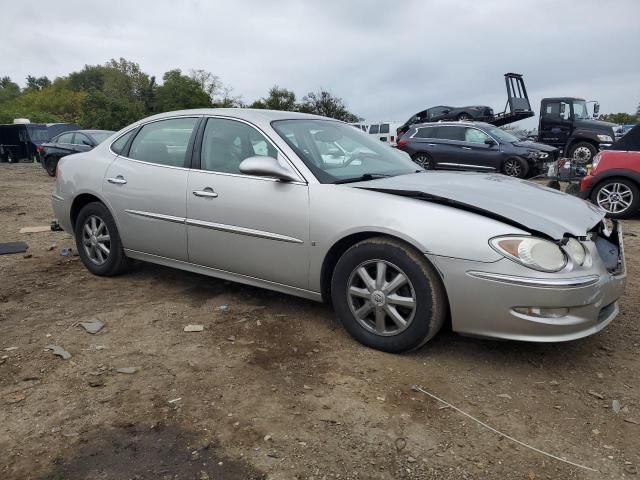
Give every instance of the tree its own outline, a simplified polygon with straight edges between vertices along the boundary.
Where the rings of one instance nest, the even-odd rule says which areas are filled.
[[[606,121],[617,124],[634,124],[638,122],[638,117],[628,113],[624,112],[618,113],[603,114],[599,116],[600,120]]]
[[[20,95],[20,89],[19,85],[12,81],[10,77],[7,76],[0,78],[0,105],[14,100]]]
[[[26,78],[27,85],[25,91],[39,91],[49,87],[52,85],[51,81],[45,76],[36,78],[36,77],[29,75]]]
[[[174,69],[165,73],[163,77],[163,84],[156,89],[155,96],[155,112],[162,112],[183,109],[207,107],[212,107],[212,102],[208,93],[202,88],[202,84],[198,81],[186,75],[183,75],[180,69]]]
[[[302,100],[299,110],[306,113],[311,113],[336,119],[348,122],[354,122],[358,121],[358,116],[348,111],[344,102],[341,98],[333,95],[324,89],[321,89],[317,92],[309,92]]]
[[[268,96],[255,101],[250,106],[250,108],[268,109],[286,111],[294,111],[298,110],[298,106],[296,102],[296,96],[294,92],[274,85],[269,91]]]
[[[639,102],[636,112],[636,117],[639,118],[640,118],[640,102]]]

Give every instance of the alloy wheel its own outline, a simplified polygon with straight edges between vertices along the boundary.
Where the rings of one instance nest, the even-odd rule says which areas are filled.
[[[522,174],[522,167],[520,163],[515,159],[507,159],[504,164],[504,173],[509,176],[518,177]]]
[[[407,329],[413,320],[416,312],[416,294],[410,279],[400,268],[389,262],[375,259],[364,262],[354,269],[349,278],[347,289],[347,296],[350,309],[358,323],[367,330],[377,335],[384,336],[396,335]]]
[[[607,212],[613,214],[620,214],[627,210],[632,204],[634,199],[632,190],[627,185],[615,182],[604,185],[597,193],[597,204]]]
[[[430,160],[426,155],[418,154],[413,159],[414,163],[425,169],[431,169]]]
[[[83,227],[82,232],[83,247],[90,261],[97,265],[103,265],[109,258],[111,247],[111,238],[105,221],[96,215],[91,215],[86,220]]]

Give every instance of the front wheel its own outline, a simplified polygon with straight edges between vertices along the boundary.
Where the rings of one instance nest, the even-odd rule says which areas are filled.
[[[429,170],[434,168],[434,163],[431,157],[427,153],[422,152],[415,154],[412,158],[413,162],[425,169]]]
[[[597,152],[596,147],[592,144],[588,142],[578,142],[572,146],[569,152],[568,156],[574,160],[580,165],[585,165],[590,164]]]
[[[529,166],[527,162],[523,159],[518,157],[512,157],[505,160],[502,166],[502,173],[508,176],[519,178],[525,178],[529,171]]]
[[[56,176],[56,171],[58,160],[53,157],[47,157],[44,162],[44,165],[45,169],[49,176],[54,177]]]
[[[336,265],[331,282],[331,295],[335,311],[345,328],[354,339],[369,347],[388,352],[401,352],[419,348],[436,335],[444,322],[447,312],[447,303],[444,288],[436,271],[423,255],[401,242],[385,237],[377,237],[360,242],[345,252]]]
[[[640,196],[638,187],[634,182],[621,178],[612,178],[604,181],[597,186],[592,193],[591,200],[606,211],[609,218],[626,218],[630,216],[638,210],[640,200]]]
[[[92,202],[82,208],[76,221],[75,230],[75,239],[79,256],[86,268],[92,273],[99,276],[113,276],[124,272],[128,265],[128,260],[125,255],[116,224],[111,214],[105,205],[99,202]]]

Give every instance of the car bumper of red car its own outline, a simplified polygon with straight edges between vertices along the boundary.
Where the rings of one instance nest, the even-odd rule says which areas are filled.
[[[580,184],[580,196],[585,199],[589,198],[595,182],[593,181],[595,177],[591,175],[586,175],[581,179]]]

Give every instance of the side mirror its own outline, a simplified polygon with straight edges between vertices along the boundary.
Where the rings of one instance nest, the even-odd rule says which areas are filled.
[[[275,178],[282,181],[300,181],[299,177],[287,166],[284,166],[275,158],[267,156],[253,156],[247,158],[240,163],[239,168],[240,172],[250,175]]]
[[[492,146],[496,145],[496,143],[493,139],[489,138],[488,138],[486,139],[485,139],[484,143],[490,146]]]
[[[600,107],[599,103],[597,102],[594,103],[593,113],[593,117],[597,117],[599,113]]]

